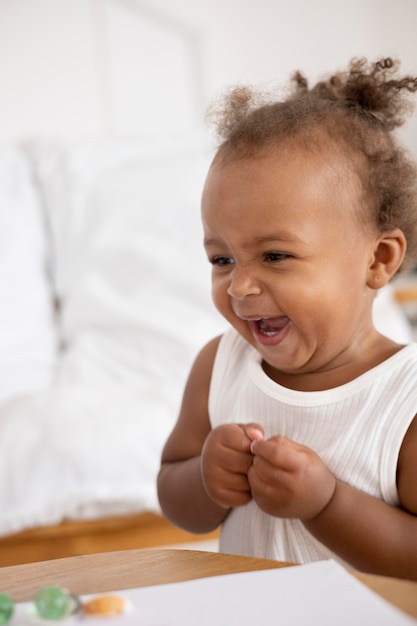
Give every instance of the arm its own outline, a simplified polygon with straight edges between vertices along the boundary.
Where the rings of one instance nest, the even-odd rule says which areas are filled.
[[[373,573],[417,580],[417,491],[416,487],[417,465],[417,418],[407,432],[399,456],[397,481],[401,507],[395,507],[335,479],[321,460],[312,450],[283,438],[277,437],[265,442],[257,442],[252,445],[255,457],[249,476],[253,496],[262,510],[280,517],[296,517],[302,520],[309,532],[330,549],[357,569]]]
[[[247,477],[248,468],[252,461],[250,449],[251,440],[259,436],[259,430],[249,425],[226,424],[212,430],[208,413],[208,402],[210,381],[215,356],[219,342],[218,338],[208,344],[197,357],[190,374],[185,390],[179,418],[164,448],[158,480],[158,495],[161,507],[165,515],[175,524],[195,533],[210,531],[217,527],[227,515],[231,507],[247,503],[251,498]]]

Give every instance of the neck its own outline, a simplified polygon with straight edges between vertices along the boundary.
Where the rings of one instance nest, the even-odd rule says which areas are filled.
[[[290,373],[277,370],[264,361],[262,364],[263,370],[270,378],[282,386],[294,390],[307,392],[328,390],[343,385],[357,378],[366,372],[372,369],[392,356],[404,347],[377,333],[375,338],[365,349],[364,345],[359,352],[344,359],[338,359],[337,364],[328,364],[324,367],[310,371]]]

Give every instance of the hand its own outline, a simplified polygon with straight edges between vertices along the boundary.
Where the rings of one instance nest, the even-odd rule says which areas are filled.
[[[264,437],[262,427],[255,424],[224,424],[212,430],[204,443],[201,456],[201,469],[203,481],[207,492],[216,503],[225,508],[240,506],[248,503],[252,498],[247,475],[253,459],[251,448],[251,443]]]
[[[335,491],[337,482],[335,478],[321,459],[314,451],[307,447],[281,436],[275,436],[266,441],[254,441],[251,446],[253,461],[248,470],[248,482],[252,496],[261,510],[275,517],[288,518],[296,518],[306,521],[313,519],[325,508],[332,498]]]

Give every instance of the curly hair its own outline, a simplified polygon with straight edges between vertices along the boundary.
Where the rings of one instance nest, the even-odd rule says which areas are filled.
[[[409,95],[417,90],[417,77],[398,76],[399,62],[388,57],[372,63],[365,59],[353,59],[346,70],[338,72],[310,87],[306,78],[298,71],[293,75],[290,90],[284,99],[277,100],[268,95],[245,86],[237,86],[227,92],[219,106],[215,104],[208,110],[208,118],[214,120],[220,141],[215,161],[255,158],[270,151],[278,150],[286,142],[293,141],[310,150],[320,150],[324,142],[340,150],[351,162],[361,182],[368,212],[362,219],[371,220],[381,233],[399,227],[407,239],[407,252],[401,270],[417,263],[417,168],[405,149],[399,145],[392,131],[401,126],[412,109]]]

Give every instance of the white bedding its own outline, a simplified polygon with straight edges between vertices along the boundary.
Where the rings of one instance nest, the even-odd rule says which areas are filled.
[[[0,265],[0,288],[8,308],[1,307],[2,328],[7,328],[0,357],[2,405],[0,409],[0,473],[3,485],[0,491],[0,534],[6,534],[36,525],[54,523],[66,518],[82,519],[146,510],[158,510],[155,482],[162,446],[176,418],[187,373],[198,348],[225,327],[210,302],[209,267],[202,249],[199,209],[200,194],[209,159],[198,137],[167,141],[135,140],[100,140],[69,145],[39,143],[24,152],[9,152],[9,160],[21,175],[10,190],[10,173],[4,172],[1,194],[2,222],[13,216]],[[44,211],[41,215],[25,159],[29,153]],[[59,303],[58,314],[54,314],[54,299]],[[19,192],[11,203],[15,188]]]
[[[0,535],[39,525],[56,523],[64,519],[86,519],[158,509],[155,483],[162,446],[175,420],[190,364],[203,343],[226,328],[210,301],[210,269],[203,252],[199,210],[201,189],[210,158],[200,136],[161,140],[123,139],[87,141],[70,144],[39,142],[23,149],[5,145],[0,151],[0,320],[1,336],[0,367]],[[381,329],[402,342],[411,339],[409,325],[386,291],[377,298],[376,321]]]
[[[0,349],[0,404],[12,396],[42,388],[50,384],[55,364],[57,336],[47,273],[47,249],[42,210],[37,191],[32,182],[29,164],[12,145],[2,145],[0,149]]]

